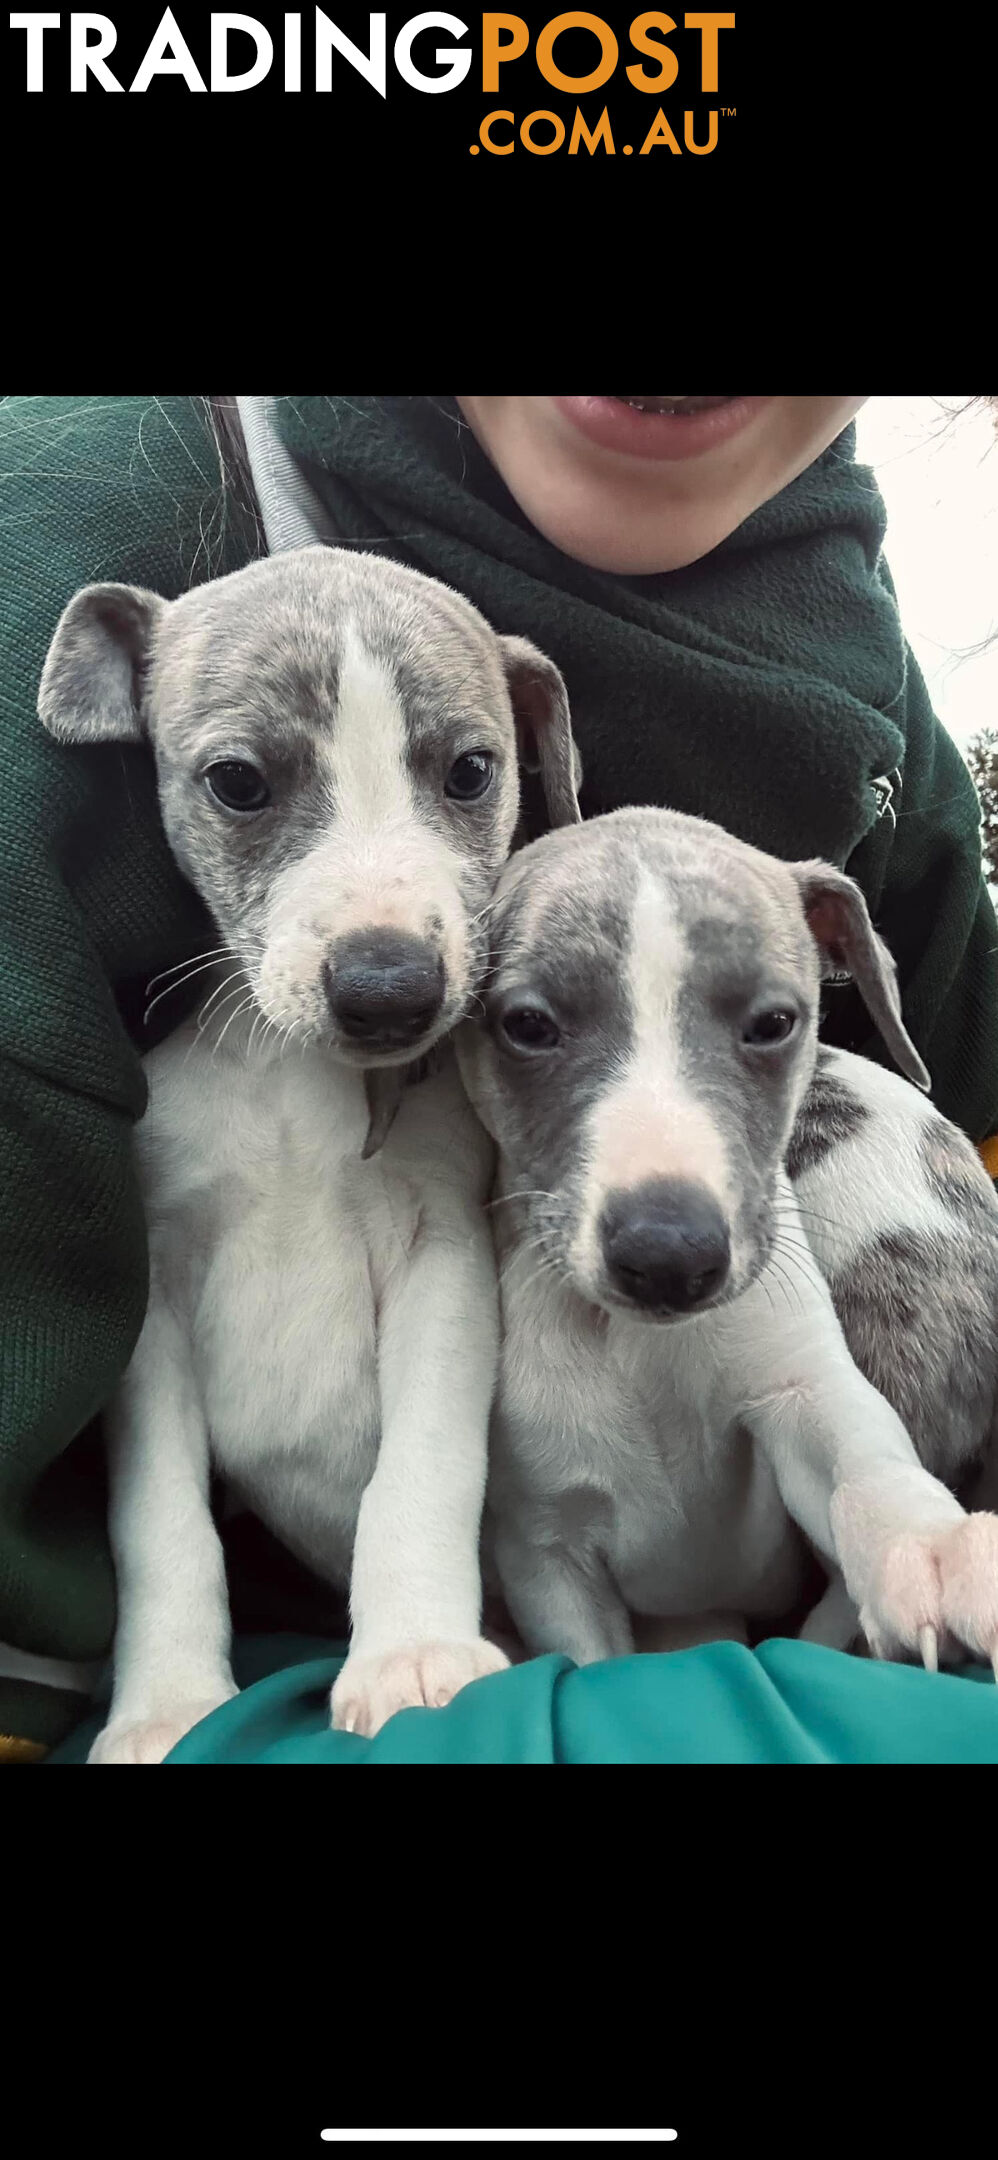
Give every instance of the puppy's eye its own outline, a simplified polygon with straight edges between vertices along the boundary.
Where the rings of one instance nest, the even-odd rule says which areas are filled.
[[[457,759],[451,768],[445,783],[445,795],[458,803],[468,803],[478,800],[488,791],[494,777],[495,761],[493,754],[486,751],[472,751],[464,754]]]
[[[216,762],[207,769],[203,777],[209,792],[218,803],[230,810],[246,814],[258,811],[270,801],[270,790],[263,777],[255,767],[246,761],[230,759]]]
[[[529,1053],[542,1052],[556,1047],[561,1038],[559,1028],[551,1015],[541,1007],[524,1005],[512,1008],[503,1014],[500,1023],[500,1033],[507,1044],[519,1051]]]
[[[743,1032],[743,1042],[749,1046],[766,1048],[780,1044],[789,1039],[797,1026],[797,1014],[786,1008],[771,1008],[756,1014],[747,1024]]]

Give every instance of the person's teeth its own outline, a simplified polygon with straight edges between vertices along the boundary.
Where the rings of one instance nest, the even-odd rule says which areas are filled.
[[[676,414],[680,412],[693,412],[708,409],[727,401],[721,397],[674,396],[670,397],[626,397],[619,400],[635,410],[660,414]]]

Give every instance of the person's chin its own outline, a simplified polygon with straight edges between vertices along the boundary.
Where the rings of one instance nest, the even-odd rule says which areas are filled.
[[[549,543],[584,566],[603,573],[624,576],[656,575],[683,568],[705,557],[743,521],[746,511],[733,516],[704,514],[705,506],[692,518],[687,504],[674,534],[670,533],[660,512],[645,525],[640,516],[629,517],[616,505],[612,517],[602,513],[599,505],[536,505],[521,499],[520,507]]]

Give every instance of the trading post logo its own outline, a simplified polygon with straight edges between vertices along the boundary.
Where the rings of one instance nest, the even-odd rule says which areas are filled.
[[[735,13],[698,10],[675,16],[660,10],[640,11],[624,27],[590,11],[559,12],[535,30],[517,13],[489,11],[469,20],[448,11],[423,11],[390,30],[387,12],[371,12],[362,43],[321,9],[285,13],[278,31],[250,14],[166,8],[140,53],[135,49],[137,11],[128,10],[119,27],[108,14],[19,10],[8,16],[21,55],[14,71],[30,95],[55,87],[80,96],[148,93],[170,78],[194,95],[348,95],[361,82],[386,111],[393,96],[414,93],[442,101],[456,91],[463,124],[452,138],[468,154],[500,160],[514,155],[588,157],[708,157],[730,136],[737,105],[723,101],[722,80],[731,67]],[[448,107],[436,104],[433,117],[442,121]]]

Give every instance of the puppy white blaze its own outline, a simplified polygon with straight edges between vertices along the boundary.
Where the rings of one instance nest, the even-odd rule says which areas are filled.
[[[727,1151],[717,1123],[681,1072],[676,1008],[691,956],[688,943],[666,893],[645,867],[641,868],[632,912],[626,976],[632,1043],[626,1062],[591,1114],[585,1139],[589,1173],[583,1237],[591,1261],[596,1255],[596,1225],[609,1192],[630,1189],[652,1178],[678,1177],[705,1185],[727,1214],[730,1189]]]
[[[405,715],[394,677],[363,645],[353,624],[347,621],[344,635],[335,727],[330,738],[327,761],[340,819],[358,829],[381,827],[398,819],[408,824],[415,812],[406,761],[406,734]]]
[[[275,879],[270,898],[267,945],[260,971],[259,998],[268,1012],[318,1025],[326,1012],[321,971],[335,943],[353,933],[381,929],[434,938],[444,963],[448,997],[464,996],[468,969],[468,935],[456,855],[423,816],[407,763],[408,735],[405,711],[393,672],[365,647],[353,622],[344,626],[335,726],[315,745],[328,796],[328,824],[308,853]]]
[[[425,936],[428,919],[435,914],[442,925],[441,949],[451,986],[461,980],[466,966],[466,933],[456,880],[454,855],[423,818],[407,762],[408,734],[405,712],[393,672],[366,649],[352,623],[345,626],[335,726],[326,758],[336,815],[331,841],[338,890],[337,933],[379,927]]]

